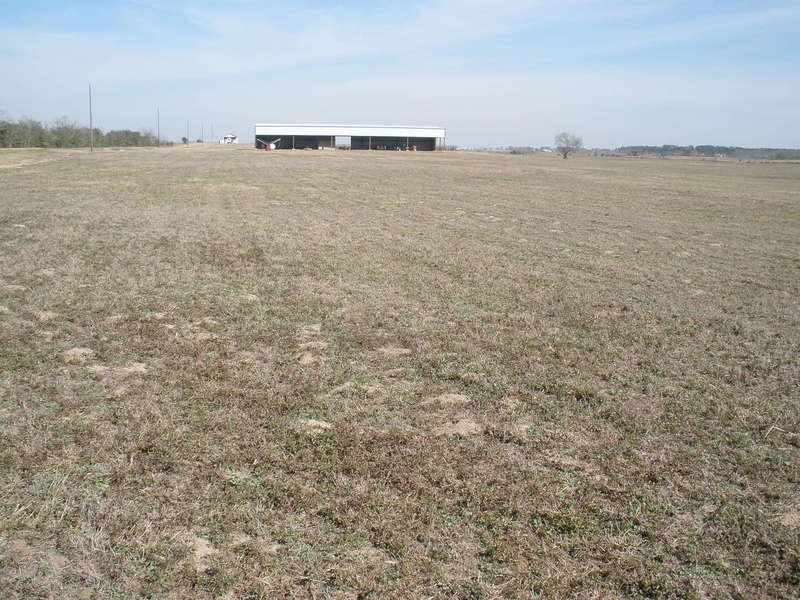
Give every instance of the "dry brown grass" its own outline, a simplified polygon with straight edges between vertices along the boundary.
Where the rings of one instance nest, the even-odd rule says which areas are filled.
[[[800,165],[687,161],[525,157],[478,154],[276,152],[217,146],[70,155],[0,172],[0,589],[10,598],[790,598],[798,594],[800,378]]]

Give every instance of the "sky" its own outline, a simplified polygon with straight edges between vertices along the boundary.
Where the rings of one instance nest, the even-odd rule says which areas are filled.
[[[565,130],[582,136],[587,147],[611,148],[625,145],[710,144],[755,147],[800,147],[800,0],[337,0],[176,0],[87,1],[0,0],[0,109],[7,118],[29,117],[50,122],[61,116],[88,124],[87,87],[93,85],[94,123],[102,129],[156,129],[156,110],[160,115],[162,137],[178,140],[189,130],[191,139],[199,138],[202,126],[206,139],[232,132],[249,141],[255,123],[329,123],[446,126],[449,144],[464,146],[550,145],[555,134]]]

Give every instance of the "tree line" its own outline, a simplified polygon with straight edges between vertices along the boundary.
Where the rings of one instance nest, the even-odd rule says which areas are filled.
[[[721,156],[734,158],[751,159],[755,158],[777,160],[793,160],[800,159],[800,150],[794,149],[770,148],[751,148],[709,145],[686,146],[670,145],[660,146],[626,146],[618,148],[611,152],[619,154],[635,156],[651,155],[672,156],[693,156],[712,157]]]
[[[28,118],[13,120],[0,117],[0,148],[23,148],[27,147],[62,148],[89,147],[92,130],[63,117],[50,124]],[[94,145],[98,147],[157,146],[159,141],[156,135],[150,130],[136,131],[127,129],[104,131],[98,128],[93,128]],[[161,145],[166,145],[162,139]]]

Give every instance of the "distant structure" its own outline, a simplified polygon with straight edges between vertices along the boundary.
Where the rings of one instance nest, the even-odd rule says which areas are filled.
[[[255,124],[255,146],[260,149],[315,149],[336,148],[338,138],[348,138],[341,144],[355,150],[409,150],[432,151],[445,148],[446,133],[443,127],[411,127],[352,125],[276,124]]]
[[[239,137],[233,134],[227,134],[222,137],[219,141],[220,144],[237,144],[239,143],[238,138]]]

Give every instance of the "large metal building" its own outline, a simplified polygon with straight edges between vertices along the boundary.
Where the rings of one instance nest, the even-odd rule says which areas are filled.
[[[276,149],[333,148],[337,146],[337,138],[349,138],[349,145],[346,139],[343,144],[348,145],[354,150],[409,150],[413,149],[431,151],[444,148],[446,135],[443,127],[411,127],[348,125],[275,124],[255,124],[255,144],[257,148],[263,148],[274,142]]]

